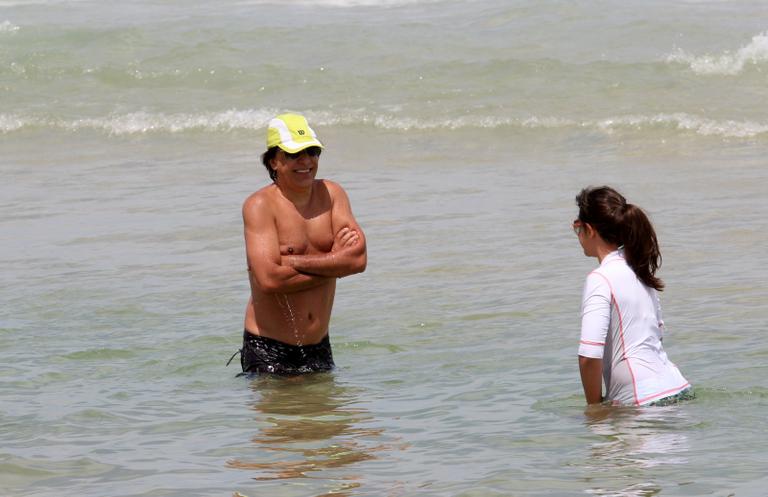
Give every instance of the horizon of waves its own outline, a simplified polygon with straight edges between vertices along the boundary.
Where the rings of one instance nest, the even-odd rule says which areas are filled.
[[[517,118],[498,116],[468,116],[425,119],[389,114],[373,114],[361,110],[338,114],[324,111],[303,113],[317,126],[369,126],[388,131],[486,129],[507,128],[553,130],[577,130],[602,132],[608,134],[620,131],[645,131],[662,130],[725,138],[752,138],[768,134],[768,123],[745,120],[717,120],[687,113],[634,114],[593,119],[575,119],[551,116],[540,117],[536,116]],[[223,133],[235,131],[262,131],[271,117],[282,112],[276,109],[232,109],[220,112],[166,114],[141,111],[91,118],[64,119],[56,117],[41,117],[12,114],[0,114],[0,135],[31,129],[45,129],[69,132],[90,131],[101,132],[111,136],[158,134],[174,134],[188,132],[204,132]]]

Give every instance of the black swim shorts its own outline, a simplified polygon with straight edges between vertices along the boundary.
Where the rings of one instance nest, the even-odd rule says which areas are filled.
[[[244,329],[243,342],[243,347],[241,351],[241,365],[244,373],[268,373],[288,375],[327,371],[333,369],[335,365],[333,359],[330,341],[327,334],[320,343],[309,345],[292,345],[269,338],[255,335]]]

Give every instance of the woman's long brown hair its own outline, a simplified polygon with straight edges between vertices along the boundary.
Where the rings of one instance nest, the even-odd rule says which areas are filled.
[[[642,209],[635,205],[628,203],[624,197],[610,186],[584,188],[575,198],[579,209],[578,219],[584,223],[591,225],[605,241],[623,247],[625,259],[636,275],[645,285],[660,291],[665,287],[663,281],[654,275],[662,262],[656,234],[652,224]]]

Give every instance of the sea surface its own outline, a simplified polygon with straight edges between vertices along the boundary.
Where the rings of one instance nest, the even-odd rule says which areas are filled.
[[[768,8],[760,1],[341,0],[196,2],[177,0],[0,0],[0,497],[255,497],[768,496],[768,256]],[[260,161],[268,118],[285,110],[305,113],[325,144],[319,175],[343,184],[370,245],[367,272],[339,281],[330,333],[338,369],[329,374],[290,378],[238,378],[239,362],[224,366],[240,346],[248,290],[240,208],[245,197],[270,181]],[[697,400],[677,406],[585,413],[576,357],[582,282],[597,261],[584,257],[571,228],[575,196],[584,185],[612,184],[650,214],[662,247],[667,353],[696,388]]]

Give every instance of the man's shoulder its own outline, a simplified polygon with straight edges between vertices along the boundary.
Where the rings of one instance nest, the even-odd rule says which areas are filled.
[[[344,195],[346,194],[344,190],[341,185],[331,180],[325,179],[316,180],[320,186],[326,190],[332,198],[334,198],[339,195]]]
[[[275,185],[271,184],[260,189],[248,196],[243,203],[243,212],[264,212],[272,209],[272,204],[273,204]]]
[[[270,201],[278,187],[273,183],[263,187],[249,195],[244,202],[266,202]]]

